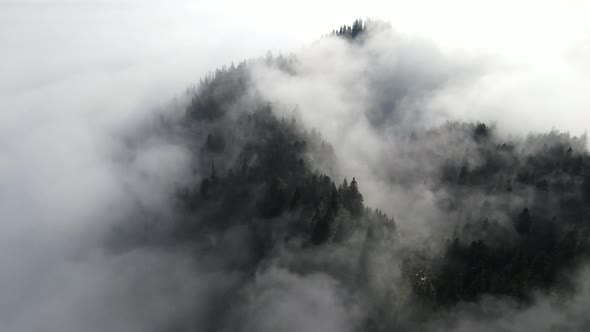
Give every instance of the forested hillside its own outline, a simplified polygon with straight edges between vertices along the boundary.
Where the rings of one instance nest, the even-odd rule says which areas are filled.
[[[234,330],[236,321],[248,319],[240,308],[249,304],[249,290],[269,268],[285,269],[301,276],[328,275],[365,309],[353,324],[358,331],[389,331],[396,329],[426,328],[430,319],[460,304],[476,302],[487,296],[507,298],[526,306],[540,293],[569,297],[577,291],[571,277],[587,258],[589,252],[590,212],[590,158],[586,149],[586,136],[576,137],[555,130],[545,134],[531,134],[523,138],[502,135],[495,125],[451,121],[435,127],[411,126],[387,133],[397,146],[388,157],[396,162],[382,164],[383,182],[399,191],[419,189],[432,193],[432,204],[436,209],[433,231],[419,242],[407,240],[413,235],[398,228],[393,218],[404,211],[381,212],[388,206],[372,206],[363,199],[363,179],[357,174],[341,174],[334,146],[322,137],[320,129],[303,125],[297,109],[289,109],[266,98],[264,92],[254,88],[256,67],[270,68],[290,77],[301,75],[296,56],[269,56],[216,70],[187,92],[188,100],[184,116],[170,125],[176,137],[186,143],[192,154],[191,175],[177,185],[174,215],[169,222],[173,225],[155,241],[163,246],[185,246],[196,252],[195,256],[222,271],[239,275],[228,291],[214,295],[205,330]],[[372,30],[360,19],[351,26],[342,26],[326,38],[341,38],[360,47]],[[148,245],[137,238],[154,239],[151,235],[139,236],[134,232],[151,232],[151,227],[135,227],[125,231],[117,230],[113,243],[125,242]],[[257,330],[257,326],[246,323],[242,330]],[[406,216],[404,222],[411,227],[413,221]],[[385,195],[379,201],[396,200]]]

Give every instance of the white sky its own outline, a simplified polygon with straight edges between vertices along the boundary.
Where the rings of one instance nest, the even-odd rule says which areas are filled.
[[[590,68],[590,1],[572,0],[471,1],[467,0],[359,1],[313,1],[307,0],[287,2],[264,0],[243,1],[129,0],[0,0],[0,92],[5,108],[27,110],[53,106],[65,109],[83,108],[129,110],[165,100],[199,78],[207,71],[232,61],[263,55],[267,50],[288,52],[303,47],[342,24],[351,23],[356,17],[381,19],[391,22],[394,28],[403,33],[432,40],[446,50],[490,54],[536,70],[533,81],[541,77],[553,82],[564,81],[558,85],[544,86],[541,90],[569,89],[543,104],[552,104],[563,109],[573,103],[576,110],[567,121],[547,122],[534,128],[556,125],[575,130],[583,130],[579,120],[582,104],[588,101],[580,91],[588,81],[585,77]],[[63,100],[70,98],[73,92],[79,97],[64,106]]]
[[[0,0],[0,214],[4,218],[0,225],[0,322],[9,326],[1,331],[61,331],[79,331],[76,324],[87,324],[89,318],[129,316],[118,319],[91,319],[108,324],[146,324],[150,327],[175,315],[158,306],[158,315],[145,320],[145,312],[152,312],[152,292],[171,284],[194,287],[209,284],[195,277],[190,265],[190,282],[180,282],[159,271],[177,271],[186,264],[144,254],[148,258],[100,259],[81,264],[65,255],[87,245],[85,237],[71,236],[71,229],[99,227],[108,215],[117,221],[136,200],[152,207],[169,197],[163,188],[174,188],[174,180],[181,177],[189,154],[169,144],[149,141],[130,152],[113,134],[159,104],[167,102],[208,71],[230,62],[263,55],[268,51],[297,51],[330,31],[359,17],[386,20],[403,33],[431,40],[449,52],[490,54],[506,60],[517,71],[503,69],[485,76],[472,88],[446,93],[440,103],[456,111],[456,117],[467,120],[507,120],[507,127],[528,130],[547,130],[553,126],[578,133],[587,128],[590,100],[590,18],[590,2],[565,0],[487,1],[462,0],[362,1],[303,0],[284,2],[265,0],[238,1],[216,0]],[[155,277],[166,275],[165,281],[147,281],[148,292],[137,291],[135,282],[128,292],[126,280],[145,280],[145,269],[132,270],[146,265]],[[178,288],[191,304],[197,295]],[[98,316],[94,308],[107,309]],[[135,310],[138,316],[130,315],[126,310]],[[128,296],[131,302],[119,301]]]

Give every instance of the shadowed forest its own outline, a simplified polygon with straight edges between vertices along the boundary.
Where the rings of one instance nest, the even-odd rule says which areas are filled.
[[[534,305],[539,294],[565,300],[578,292],[573,276],[587,259],[590,209],[590,158],[586,149],[586,136],[577,137],[556,130],[516,138],[502,133],[495,124],[448,121],[431,127],[402,123],[389,128],[397,147],[389,159],[411,161],[409,166],[398,168],[382,163],[383,182],[403,192],[418,189],[433,193],[431,203],[436,209],[430,231],[417,242],[407,228],[398,228],[397,211],[369,205],[363,197],[364,179],[358,174],[342,174],[336,150],[319,129],[305,125],[298,105],[288,107],[266,97],[264,92],[254,88],[257,68],[269,68],[289,77],[300,76],[297,56],[270,56],[217,69],[187,91],[187,105],[179,118],[161,116],[158,131],[186,145],[191,152],[191,174],[176,185],[172,216],[147,216],[113,229],[109,240],[114,251],[146,246],[186,248],[209,269],[236,276],[230,283],[211,294],[209,305],[199,323],[202,331],[284,330],[280,322],[262,326],[254,324],[256,312],[242,309],[264,299],[252,300],[252,288],[264,282],[268,271],[287,271],[301,277],[325,275],[364,309],[352,315],[354,331],[435,330],[435,322],[447,322],[449,313],[493,297],[522,308]],[[338,38],[362,48],[372,30],[359,19],[350,26],[341,26],[325,38]],[[178,330],[191,330],[191,322],[178,324]],[[384,193],[379,202],[397,199]]]

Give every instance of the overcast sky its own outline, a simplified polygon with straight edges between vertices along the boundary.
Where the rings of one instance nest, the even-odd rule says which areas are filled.
[[[387,20],[399,33],[433,42],[446,54],[460,58],[484,57],[490,65],[473,85],[443,92],[435,103],[454,119],[495,121],[516,132],[557,128],[578,134],[588,128],[590,72],[590,2],[568,0],[484,1],[463,0],[361,1],[354,2],[306,0],[283,2],[267,0],[240,1],[138,0],[0,0],[0,216],[0,265],[4,273],[0,273],[0,331],[79,331],[94,311],[79,305],[106,292],[105,318],[126,313],[110,303],[119,303],[119,293],[127,284],[110,285],[111,280],[120,281],[121,267],[146,266],[153,271],[169,271],[180,266],[193,281],[189,283],[153,280],[144,285],[148,291],[155,285],[187,284],[170,298],[184,294],[187,302],[207,284],[194,278],[191,264],[146,252],[132,253],[122,258],[95,256],[80,260],[84,240],[68,233],[124,215],[126,206],[139,202],[149,206],[164,205],[175,180],[181,178],[190,155],[180,147],[151,138],[130,149],[117,136],[183,91],[207,72],[223,65],[263,55],[269,50],[275,53],[299,52],[330,31],[359,17]],[[129,303],[149,305],[150,292],[133,292],[142,295]],[[142,313],[152,311],[139,305],[138,316],[131,319],[135,324],[144,320]],[[109,324],[96,330],[118,330]],[[145,274],[129,268],[128,275]],[[31,321],[31,311],[41,318]],[[73,315],[61,308],[75,308]],[[98,284],[89,291],[86,284]],[[136,331],[146,331],[138,324]]]
[[[112,197],[111,189],[121,181],[112,175],[113,131],[125,131],[160,105],[164,105],[207,72],[225,64],[263,55],[269,50],[275,53],[300,52],[324,34],[359,17],[386,20],[403,35],[433,43],[451,58],[482,57],[488,65],[481,76],[467,86],[449,88],[432,102],[452,118],[460,120],[497,122],[506,130],[521,133],[557,128],[579,134],[588,128],[590,97],[590,23],[585,14],[590,13],[590,2],[557,0],[537,1],[476,1],[460,0],[440,1],[312,1],[282,2],[263,0],[248,1],[126,0],[0,0],[0,174],[1,194],[15,197],[16,188],[39,205],[34,211],[42,216],[43,207],[69,214],[74,221],[83,204],[54,204],[76,198],[85,203],[104,197]],[[60,198],[45,183],[49,180],[62,189]],[[70,175],[83,168],[88,176],[71,180]],[[12,208],[4,200],[0,206],[5,211]],[[22,198],[15,198],[16,209],[22,204]],[[26,220],[36,219],[26,214],[19,217]]]
[[[497,122],[506,130],[521,133],[558,128],[578,135],[588,128],[590,97],[590,23],[585,14],[590,13],[590,1],[473,1],[461,0],[441,1],[367,1],[352,3],[337,1],[304,1],[280,3],[276,1],[199,1],[177,0],[161,1],[119,0],[0,0],[0,179],[6,195],[14,196],[15,188],[37,196],[43,207],[56,208],[45,200],[56,195],[44,185],[48,178],[63,186],[76,186],[71,195],[90,185],[84,181],[72,182],[68,177],[82,167],[96,180],[110,173],[112,166],[100,164],[112,150],[113,130],[122,130],[159,106],[164,105],[207,72],[225,64],[263,55],[268,51],[288,53],[301,51],[326,33],[359,17],[386,20],[403,35],[432,42],[448,55],[462,59],[476,56],[489,60],[490,65],[474,83],[440,93],[434,103],[453,119]],[[118,184],[118,178],[107,181],[95,180],[84,194],[109,191],[105,183]],[[85,202],[95,197],[80,197]],[[70,204],[67,209],[79,208]]]
[[[585,93],[590,69],[590,23],[585,14],[590,13],[590,2],[572,0],[520,1],[472,1],[464,0],[436,1],[310,1],[284,2],[264,0],[246,1],[124,0],[0,0],[0,102],[4,111],[21,112],[41,109],[64,112],[113,112],[130,114],[156,102],[163,102],[181,91],[209,70],[227,63],[265,54],[267,50],[286,53],[300,49],[334,28],[360,17],[387,20],[401,33],[431,40],[446,51],[487,54],[519,68],[519,74],[509,77],[490,77],[494,87],[483,86],[488,92],[490,101],[478,101],[473,107],[495,109],[494,100],[511,100],[524,93],[537,95],[527,101],[517,101],[524,115],[536,107],[547,112],[558,107],[559,117],[549,114],[549,120],[535,120],[532,129],[546,129],[554,126],[579,132],[586,128],[579,118],[585,115],[588,98]]]

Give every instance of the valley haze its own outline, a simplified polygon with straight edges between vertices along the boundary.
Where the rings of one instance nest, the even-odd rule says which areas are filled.
[[[407,1],[352,3],[306,1],[288,4],[260,0],[249,2],[62,0],[0,1],[0,267],[0,331],[104,331],[582,331],[590,328],[586,310],[590,302],[588,255],[590,251],[590,161],[586,134],[590,102],[590,24],[584,15],[590,8],[584,1]]]

